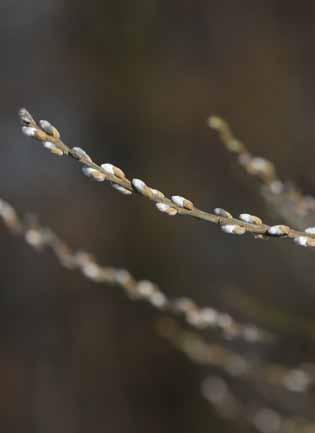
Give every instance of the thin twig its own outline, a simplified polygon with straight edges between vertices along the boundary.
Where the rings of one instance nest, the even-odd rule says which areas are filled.
[[[289,368],[283,365],[260,360],[252,360],[248,357],[243,356],[228,349],[221,344],[217,343],[210,343],[198,333],[183,328],[173,319],[160,319],[157,324],[157,331],[159,335],[165,338],[175,347],[184,353],[193,361],[199,364],[206,365],[219,368],[231,377],[247,380],[251,383],[259,382],[282,387],[289,391],[294,392],[305,393],[314,385],[315,377],[314,365],[310,365],[306,366],[300,365],[294,368]]]
[[[228,339],[238,338],[250,342],[270,341],[271,335],[253,325],[242,325],[232,318],[229,314],[220,312],[211,307],[200,307],[192,300],[184,297],[171,299],[155,284],[146,280],[136,280],[127,270],[100,266],[93,256],[84,251],[74,251],[50,229],[39,225],[37,221],[26,218],[20,218],[14,208],[4,200],[0,199],[0,216],[6,227],[16,234],[24,237],[27,243],[36,250],[49,249],[53,252],[62,266],[69,269],[78,270],[87,278],[97,283],[107,283],[121,287],[132,300],[143,300],[149,303],[155,308],[184,318],[189,324],[197,329],[209,329],[222,332],[223,336]]]
[[[98,165],[92,159],[83,149],[76,147],[70,148],[61,140],[59,131],[47,121],[43,120],[38,124],[27,110],[21,108],[19,115],[22,122],[22,129],[25,135],[35,138],[54,154],[60,156],[64,155],[70,156],[80,162],[83,166],[83,173],[93,179],[100,182],[107,181],[111,183],[114,188],[124,194],[129,195],[135,192],[154,202],[160,211],[171,216],[180,215],[184,215],[220,225],[223,231],[227,233],[240,235],[246,233],[251,233],[257,238],[277,237],[278,238],[289,238],[294,240],[298,244],[305,247],[315,247],[315,227],[310,227],[304,231],[299,231],[284,225],[277,225],[271,226],[263,223],[260,218],[243,212],[238,218],[233,218],[230,213],[220,208],[216,208],[213,213],[206,212],[196,207],[190,200],[178,195],[174,195],[170,199],[157,189],[149,187],[142,180],[134,178],[130,181],[121,169],[109,163]]]
[[[207,401],[212,405],[221,417],[231,421],[238,420],[241,424],[244,423],[252,427],[257,431],[261,433],[315,433],[315,421],[307,416],[288,415],[287,410],[283,411],[276,410],[259,402],[254,398],[249,401],[245,402],[234,393],[231,386],[222,377],[211,375],[202,382],[201,387],[202,394]]]
[[[269,160],[260,156],[252,155],[244,143],[236,137],[227,121],[218,116],[211,116],[208,121],[209,127],[217,132],[226,149],[237,157],[237,161],[247,174],[257,179],[261,188],[264,197],[274,208],[276,212],[282,216],[288,222],[296,224],[301,228],[315,219],[315,198],[309,195],[302,194],[297,187],[290,182],[284,182],[280,177],[274,164]]]

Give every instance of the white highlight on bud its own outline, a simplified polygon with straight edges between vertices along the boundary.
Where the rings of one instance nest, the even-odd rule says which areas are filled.
[[[22,129],[22,131],[26,136],[33,137],[36,135],[37,129],[33,127],[25,126],[23,126]]]
[[[145,280],[141,280],[143,281],[139,281],[137,285],[137,292],[138,292],[140,296],[146,297],[150,297],[156,290],[154,285],[152,282]]]
[[[215,208],[214,211],[215,214],[222,217],[227,218],[233,218],[232,214],[225,210],[221,208]]]
[[[87,177],[93,178],[96,181],[101,182],[105,180],[105,174],[101,173],[101,172],[93,168],[88,167],[84,167],[83,166],[82,171]]]
[[[218,313],[213,309],[209,307],[204,307],[200,312],[201,319],[204,324],[207,325],[212,325],[216,323],[218,317]]]
[[[159,202],[155,204],[158,210],[164,213],[166,213],[171,216],[175,216],[177,214],[177,210],[169,205],[165,203]]]
[[[46,120],[40,120],[39,123],[41,127],[45,132],[50,133],[53,129],[54,128],[50,122]]]
[[[309,386],[312,382],[312,379],[308,373],[300,369],[293,369],[285,376],[284,380],[284,384],[290,391],[297,392],[305,392]]]
[[[151,192],[155,197],[156,198],[163,199],[165,196],[162,192],[156,189],[151,188]]]
[[[300,236],[295,238],[294,237],[294,242],[301,246],[306,247],[308,246],[308,242],[309,238],[306,236]]]
[[[59,148],[53,143],[48,141],[44,141],[46,142],[43,142],[44,147],[51,151],[51,153],[55,154],[56,155],[60,156],[64,155],[63,151]]]
[[[309,227],[305,229],[305,233],[311,234],[315,234],[315,227]]]
[[[288,234],[290,230],[291,229],[287,226],[283,225],[276,225],[268,228],[268,232],[270,235],[277,236],[284,236]]]
[[[114,175],[114,167],[113,165],[109,163],[104,163],[106,164],[102,164],[101,166],[104,170],[105,172],[109,174]]]
[[[160,202],[158,202],[157,204],[156,202],[156,207],[162,212],[166,212],[169,208],[170,206],[164,203]]]
[[[182,208],[184,208],[188,210],[192,210],[193,208],[193,203],[185,198],[181,196],[177,195],[175,195],[171,197],[171,199],[173,202],[173,203]]]
[[[125,178],[125,173],[119,168],[110,163],[106,163],[101,165],[105,172],[109,174],[117,177],[123,179],[121,178]]]
[[[185,199],[184,197],[177,195],[175,195],[171,197],[172,201],[178,206],[183,208],[184,207],[184,203]]]
[[[4,201],[5,200],[0,199],[0,215],[4,220],[8,222],[13,221],[17,219],[17,217],[16,213],[14,209],[11,205]]]
[[[34,247],[38,247],[42,244],[43,240],[42,236],[41,235],[38,230],[33,229],[29,229],[25,234],[25,239],[28,244]]]
[[[158,308],[163,308],[167,304],[167,300],[165,295],[163,293],[159,292],[156,292],[152,294],[150,298],[150,301],[152,305]]]
[[[132,184],[137,191],[141,193],[145,190],[146,186],[145,182],[140,179],[134,178],[136,179],[132,179]]]
[[[271,175],[274,171],[274,167],[272,163],[268,160],[264,158],[260,157],[255,157],[249,162],[247,167],[250,173],[254,174]]]
[[[226,233],[233,234],[241,235],[245,233],[246,231],[247,230],[243,227],[235,224],[226,224],[221,226],[222,230]]]
[[[132,192],[122,186],[118,184],[112,183],[113,188],[120,192],[121,193],[127,195],[131,195],[132,193]]]
[[[53,136],[58,139],[60,138],[60,134],[59,132],[49,121],[45,120],[40,120],[39,123],[42,129],[43,130],[48,134],[52,136]]]
[[[85,262],[81,268],[83,274],[87,277],[92,279],[96,279],[98,278],[100,274],[100,270],[98,265],[95,263],[91,262],[87,262],[86,264]]]
[[[83,159],[83,158],[89,161],[89,162],[93,162],[92,161],[91,157],[81,148],[79,147],[73,147],[72,150],[73,151],[75,152],[75,155],[81,159]]]
[[[243,221],[247,223],[252,224],[258,225],[262,224],[262,220],[258,217],[250,214],[244,213],[243,213],[239,215],[239,218]]]

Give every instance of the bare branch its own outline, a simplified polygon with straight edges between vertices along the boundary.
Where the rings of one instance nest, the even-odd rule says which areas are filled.
[[[247,423],[261,433],[269,432],[292,432],[299,433],[303,431],[312,432],[315,428],[315,421],[308,415],[290,416],[287,409],[280,413],[279,406],[277,410],[266,405],[264,393],[260,397],[259,390],[263,384],[262,390],[270,390],[276,399],[284,397],[282,392],[274,392],[274,386],[279,387],[278,391],[285,391],[291,393],[291,397],[298,394],[303,398],[307,397],[313,401],[314,397],[312,393],[315,379],[314,370],[314,365],[306,364],[299,365],[294,368],[289,368],[283,365],[255,359],[243,356],[217,343],[210,343],[198,333],[186,330],[174,320],[169,318],[158,321],[157,326],[157,331],[159,335],[165,338],[178,350],[182,352],[193,362],[216,369],[219,375],[211,375],[202,381],[201,391],[205,399],[210,402],[223,418],[234,419]],[[258,396],[250,397],[249,401],[244,401],[244,390],[241,396],[237,395],[229,384],[239,383],[243,390],[243,380],[247,382]],[[228,380],[221,378],[221,374],[227,376]],[[304,412],[304,406],[300,409]],[[270,388],[266,388],[269,384]]]
[[[315,217],[315,198],[311,196],[302,194],[295,185],[290,182],[286,182],[282,181],[273,163],[267,159],[260,156],[256,156],[252,155],[244,143],[235,136],[229,124],[223,118],[216,116],[211,116],[208,121],[208,126],[217,132],[226,149],[237,157],[237,161],[247,174],[257,179],[261,188],[263,195],[268,202],[275,210],[280,215],[287,221],[292,224],[297,224],[300,228],[306,225],[311,224]]]
[[[210,343],[198,333],[186,330],[182,327],[174,320],[169,318],[160,320],[157,325],[157,331],[159,335],[165,338],[175,347],[184,353],[193,361],[199,364],[206,365],[219,368],[231,377],[239,378],[254,383],[258,382],[282,387],[289,391],[302,393],[306,392],[314,385],[315,379],[315,365],[300,365],[294,368],[289,368],[283,365],[260,360],[252,360],[248,357],[243,356],[226,348],[222,344],[214,343]]]
[[[260,218],[243,212],[238,218],[233,218],[230,213],[220,208],[216,208],[213,213],[206,212],[196,207],[193,202],[180,195],[174,195],[170,198],[166,197],[163,193],[156,189],[148,186],[145,182],[140,179],[134,178],[130,181],[121,169],[109,163],[98,165],[92,159],[83,149],[76,147],[70,148],[61,140],[59,131],[47,121],[40,120],[39,125],[33,118],[27,110],[21,108],[19,115],[22,122],[22,129],[25,135],[35,138],[54,154],[60,156],[70,156],[81,163],[83,166],[83,173],[92,179],[99,182],[107,181],[111,183],[114,188],[124,194],[129,195],[135,192],[154,202],[158,210],[171,216],[181,215],[189,216],[219,225],[225,233],[241,235],[245,233],[250,233],[260,239],[270,237],[293,239],[298,245],[306,247],[315,247],[315,227],[310,227],[304,231],[299,231],[282,224],[280,225],[271,226],[263,223]],[[268,176],[273,180],[272,170]]]
[[[16,234],[24,237],[27,243],[36,250],[49,249],[53,252],[62,266],[72,270],[78,270],[88,279],[97,283],[107,283],[121,287],[132,300],[142,300],[148,302],[155,308],[184,318],[186,322],[197,329],[210,329],[221,332],[224,338],[231,339],[238,338],[250,342],[270,341],[271,335],[253,325],[242,325],[232,318],[229,314],[220,312],[211,307],[200,307],[192,300],[184,297],[171,299],[155,284],[146,280],[136,280],[128,271],[99,265],[93,256],[84,251],[73,251],[65,242],[60,239],[48,228],[41,226],[35,221],[29,221],[18,216],[14,208],[4,200],[0,199],[0,216],[6,227]]]
[[[289,416],[287,410],[283,411],[276,410],[267,405],[264,398],[262,402],[257,401],[257,398],[252,398],[249,402],[245,402],[233,392],[232,388],[223,377],[211,375],[202,382],[201,387],[202,394],[207,401],[212,405],[221,417],[230,420],[238,420],[242,424],[244,423],[252,427],[257,431],[261,433],[280,433],[284,432],[297,433],[305,432],[306,433],[311,433],[315,431],[315,421],[307,416]]]

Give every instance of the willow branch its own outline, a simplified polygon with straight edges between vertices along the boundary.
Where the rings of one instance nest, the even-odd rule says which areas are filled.
[[[280,411],[273,408],[266,404],[265,398],[262,402],[253,397],[250,401],[245,402],[240,398],[236,394],[229,385],[226,380],[219,376],[210,376],[202,382],[201,389],[203,397],[212,405],[220,416],[231,421],[238,420],[242,426],[243,423],[261,433],[299,433],[303,432],[308,433],[313,433],[315,430],[315,421],[308,416],[288,415],[288,410]]]
[[[315,198],[311,196],[302,194],[295,185],[290,182],[284,182],[280,177],[274,164],[269,160],[260,156],[252,155],[244,143],[236,137],[228,123],[220,117],[216,116],[211,116],[208,121],[209,127],[217,132],[226,149],[236,157],[239,164],[247,174],[257,179],[265,198],[286,221],[293,222],[301,226],[307,224],[315,218]]]
[[[315,227],[309,227],[304,231],[300,231],[285,225],[275,225],[271,226],[263,223],[259,217],[245,213],[240,214],[239,218],[235,218],[228,212],[220,208],[216,208],[213,213],[204,211],[196,207],[191,201],[180,195],[174,195],[170,198],[166,197],[162,192],[154,188],[149,187],[145,182],[140,179],[134,178],[130,180],[120,168],[108,163],[99,165],[93,161],[91,157],[82,149],[78,147],[70,147],[61,140],[59,131],[46,120],[41,120],[38,124],[27,110],[21,109],[19,113],[22,124],[22,130],[25,135],[35,138],[54,154],[60,156],[70,156],[83,165],[83,173],[92,179],[101,182],[108,181],[117,190],[126,195],[137,193],[154,202],[158,210],[170,216],[181,215],[188,216],[219,225],[224,232],[231,234],[241,235],[246,233],[250,233],[260,239],[271,237],[292,239],[299,245],[306,247],[315,247]]]
[[[283,365],[260,360],[253,361],[248,357],[243,356],[228,349],[221,344],[214,343],[210,343],[198,333],[183,328],[174,320],[169,318],[158,321],[157,327],[157,331],[159,335],[165,338],[177,349],[182,352],[194,362],[199,364],[218,368],[231,377],[242,379],[254,383],[259,382],[281,387],[288,391],[301,393],[305,393],[314,385],[315,379],[315,373],[314,368],[305,368],[302,364],[294,368],[289,368]]]
[[[240,339],[250,342],[270,341],[271,335],[253,325],[240,324],[228,314],[218,311],[211,307],[200,307],[191,299],[182,297],[173,299],[169,298],[156,284],[147,280],[136,280],[127,270],[101,266],[92,255],[82,250],[74,251],[50,229],[42,226],[35,221],[19,217],[14,208],[4,200],[0,199],[0,218],[11,232],[23,237],[30,246],[37,250],[50,249],[54,254],[62,266],[68,269],[80,271],[86,278],[96,283],[108,283],[122,288],[130,299],[146,301],[159,310],[183,317],[186,322],[197,329],[210,329],[222,333],[223,337],[229,339]]]

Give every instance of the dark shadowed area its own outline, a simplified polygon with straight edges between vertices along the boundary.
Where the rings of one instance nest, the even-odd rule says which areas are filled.
[[[20,212],[31,212],[75,248],[82,248],[94,254],[102,264],[126,268],[138,278],[156,281],[170,297],[189,296],[202,305],[210,305],[230,313],[243,322],[253,322],[281,336],[277,345],[254,345],[223,343],[255,359],[259,357],[289,366],[315,362],[315,321],[314,252],[285,241],[258,241],[249,236],[235,237],[222,233],[217,226],[186,218],[163,216],[148,200],[120,195],[104,183],[93,183],[81,174],[79,165],[69,159],[51,156],[40,144],[22,136],[16,112],[23,105],[39,118],[48,119],[59,128],[67,144],[84,148],[96,161],[117,164],[131,177],[138,177],[167,194],[183,194],[207,211],[219,206],[237,215],[244,211],[258,215],[272,224],[283,222],[276,209],[269,208],[253,179],[247,176],[225,150],[216,134],[207,127],[207,117],[214,113],[225,117],[252,152],[275,161],[282,177],[298,184],[307,194],[315,194],[315,133],[314,124],[315,102],[314,77],[315,3],[311,1],[260,1],[142,0],[136,1],[2,0],[0,6],[0,48],[2,55],[0,75],[0,123],[1,145],[0,197],[12,203]],[[169,433],[242,432],[255,431],[242,420],[225,419],[201,396],[200,382],[209,375],[221,377],[221,370],[197,366],[156,333],[156,321],[161,315],[144,302],[131,302],[119,288],[94,284],[75,272],[62,269],[51,252],[36,253],[20,239],[9,234],[1,224],[0,273],[0,431],[6,433]],[[233,385],[239,398],[255,401],[258,407],[271,406],[285,415],[304,416],[312,412],[303,398],[277,394],[277,390],[237,382]],[[262,425],[261,433],[277,433],[272,422]],[[209,342],[212,338],[211,332],[203,332]]]

